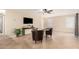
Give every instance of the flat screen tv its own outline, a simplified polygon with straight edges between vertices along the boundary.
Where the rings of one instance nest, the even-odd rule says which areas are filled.
[[[33,24],[33,18],[29,18],[25,17],[23,19],[23,23],[26,24]]]

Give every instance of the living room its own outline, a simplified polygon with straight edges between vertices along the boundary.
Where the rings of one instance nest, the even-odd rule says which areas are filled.
[[[24,17],[33,18],[33,25],[32,23],[33,26],[38,28],[42,28],[41,19],[41,15],[37,13],[31,11],[31,13],[29,10],[29,12],[25,10],[7,10],[6,13],[5,20],[6,18],[5,23],[6,21],[5,28],[5,34],[9,35],[10,36],[14,36],[16,34],[13,33],[14,29],[18,28],[27,27],[28,24],[23,24],[23,19]],[[9,23],[8,24],[8,22],[9,22]]]
[[[26,39],[27,43],[31,46],[30,48],[78,48],[78,46],[76,47],[76,46],[72,47],[72,45],[69,44],[70,42],[73,42],[73,40],[72,41],[68,40],[68,39],[76,39],[76,38],[74,38],[75,35],[74,32],[75,32],[75,16],[76,16],[76,14],[79,12],[79,10],[76,9],[74,10],[74,9],[64,9],[64,10],[63,9],[55,9],[51,13],[45,13],[41,11],[41,9],[6,9],[4,13],[2,11],[1,15],[3,15],[3,18],[4,20],[3,20],[3,29],[2,30],[3,32],[2,34],[4,36],[10,37],[10,38],[15,39],[17,40],[17,43],[19,41],[19,44],[18,45],[20,46],[15,48],[27,48],[25,45],[21,45],[23,43],[24,44],[24,42],[22,42],[23,40],[22,39],[24,39],[25,40]],[[45,29],[45,28],[53,28],[53,32],[52,33],[53,35],[52,35],[52,38],[49,37],[48,38],[47,40],[48,42],[45,42],[46,41],[45,36],[44,36],[44,41],[41,46],[41,43],[38,44],[35,44],[34,42],[32,42],[32,39],[33,39],[32,36],[31,36],[32,34],[31,34],[31,30],[29,31],[29,30],[25,30],[26,33],[26,35],[23,36],[21,35],[19,37],[16,37],[16,33],[15,32],[16,29],[22,29],[22,28],[26,28],[32,26],[39,29],[40,30],[40,29]],[[24,17],[26,17],[26,18],[32,18],[32,24],[24,24]],[[66,43],[66,45],[65,42],[60,42],[60,41],[63,41],[61,39],[66,40],[66,37],[69,42]],[[54,40],[60,39],[57,41],[52,43],[51,39]],[[64,46],[60,46],[61,44],[65,44]],[[11,45],[10,48],[14,48]],[[67,45],[67,43],[68,43],[69,45]],[[49,45],[46,47],[46,45]],[[6,47],[6,48],[9,48],[9,47]],[[44,35],[46,34],[44,33]],[[31,34],[30,36],[29,34]],[[31,39],[30,41],[29,39]],[[51,44],[49,44],[51,42]],[[75,44],[76,42],[74,42]],[[54,44],[53,46],[52,44]],[[62,36],[62,35],[64,35]],[[25,43],[25,44],[27,44]],[[71,19],[71,20],[70,19]],[[28,33],[27,33],[28,32]],[[17,39],[18,39],[18,40]],[[60,40],[60,41],[59,40]],[[58,43],[57,43],[58,42]],[[55,44],[54,43],[55,43]],[[78,43],[77,43],[78,44]],[[34,44],[34,45],[33,44]],[[57,45],[58,44],[58,45]],[[60,45],[59,44],[60,44]],[[56,46],[57,45],[57,46]],[[59,46],[58,45],[59,45]],[[66,46],[67,45],[67,46]],[[70,46],[69,46],[70,45]],[[23,46],[24,46],[24,47]],[[4,48],[5,48],[5,47]]]

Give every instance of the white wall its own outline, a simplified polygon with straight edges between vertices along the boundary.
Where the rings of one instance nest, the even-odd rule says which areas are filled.
[[[20,12],[20,11],[18,12],[18,10],[16,11],[16,10],[7,10],[5,15],[5,34],[10,36],[14,36],[14,33],[13,33],[15,28],[18,28],[18,27],[21,28],[22,26],[27,26],[23,24],[23,17],[29,17],[29,18],[33,18],[33,24],[35,27],[37,27],[37,28],[44,28],[44,26],[47,26],[47,24],[45,24],[46,21],[45,18],[54,17],[54,18],[51,19],[56,19],[56,20],[54,20],[54,23],[59,23],[60,22],[61,23],[61,19],[64,19],[64,17],[55,17],[55,16],[69,15],[69,14],[74,14],[74,13],[77,13],[79,10],[56,10],[52,14],[46,14],[46,15],[43,15],[42,13],[39,13],[39,12]],[[58,29],[59,28],[62,31],[61,29],[63,29],[62,27],[61,29],[59,28],[59,24],[58,27],[56,26],[56,29]],[[58,20],[59,18],[60,20]],[[63,22],[62,22],[63,23]],[[56,24],[55,24],[56,25]],[[65,31],[65,30],[64,30]]]
[[[16,28],[20,28],[22,25],[22,16],[20,14],[13,11],[6,11],[5,18],[5,35],[14,36],[14,29]]]
[[[26,17],[33,18],[33,25],[38,28],[42,28],[42,24],[41,19],[42,21],[41,15],[36,13],[27,13],[29,12],[26,13],[13,11],[11,10],[7,10],[5,16],[5,35],[7,35],[13,37],[15,36],[14,31],[15,28],[22,28],[22,27],[27,25],[23,24],[23,17]]]
[[[79,13],[79,9],[53,9],[53,10],[52,14],[44,14],[43,16],[44,22],[43,20],[44,27],[47,27],[47,22],[48,24],[47,20],[51,18],[52,20],[51,21],[52,23],[53,21],[52,26],[55,32],[56,31],[63,32],[67,32],[74,33],[74,30],[75,29],[71,28],[66,27],[65,22],[66,24],[66,18],[71,17],[75,17],[75,14],[78,13]]]
[[[42,18],[40,13],[30,12],[26,12],[28,13],[22,13],[23,18],[24,17],[33,18],[33,26],[38,28],[42,28],[43,27],[42,24]],[[23,26],[26,26],[24,23]]]
[[[72,24],[66,22],[68,20],[71,21],[72,23],[73,19],[75,20],[75,14],[72,15],[72,14],[71,15],[64,15],[64,16],[55,16],[55,17],[48,17],[48,18],[44,18],[44,26],[45,28],[48,27],[48,25],[52,27],[55,32],[67,32],[67,33],[74,33],[74,29],[75,29],[74,26],[76,25],[74,24],[74,26]],[[48,20],[50,20],[50,22],[53,24],[48,23]],[[73,26],[72,29],[71,26]],[[51,20],[50,19],[51,19]],[[67,26],[68,25],[68,26]]]

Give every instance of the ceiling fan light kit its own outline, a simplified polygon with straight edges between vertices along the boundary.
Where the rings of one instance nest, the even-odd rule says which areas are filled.
[[[45,13],[52,14],[50,13],[54,10],[43,9],[43,12]]]

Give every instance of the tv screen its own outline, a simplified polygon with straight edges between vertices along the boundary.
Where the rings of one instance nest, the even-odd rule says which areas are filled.
[[[23,22],[25,24],[33,24],[33,19],[32,18],[28,18],[24,17]]]

